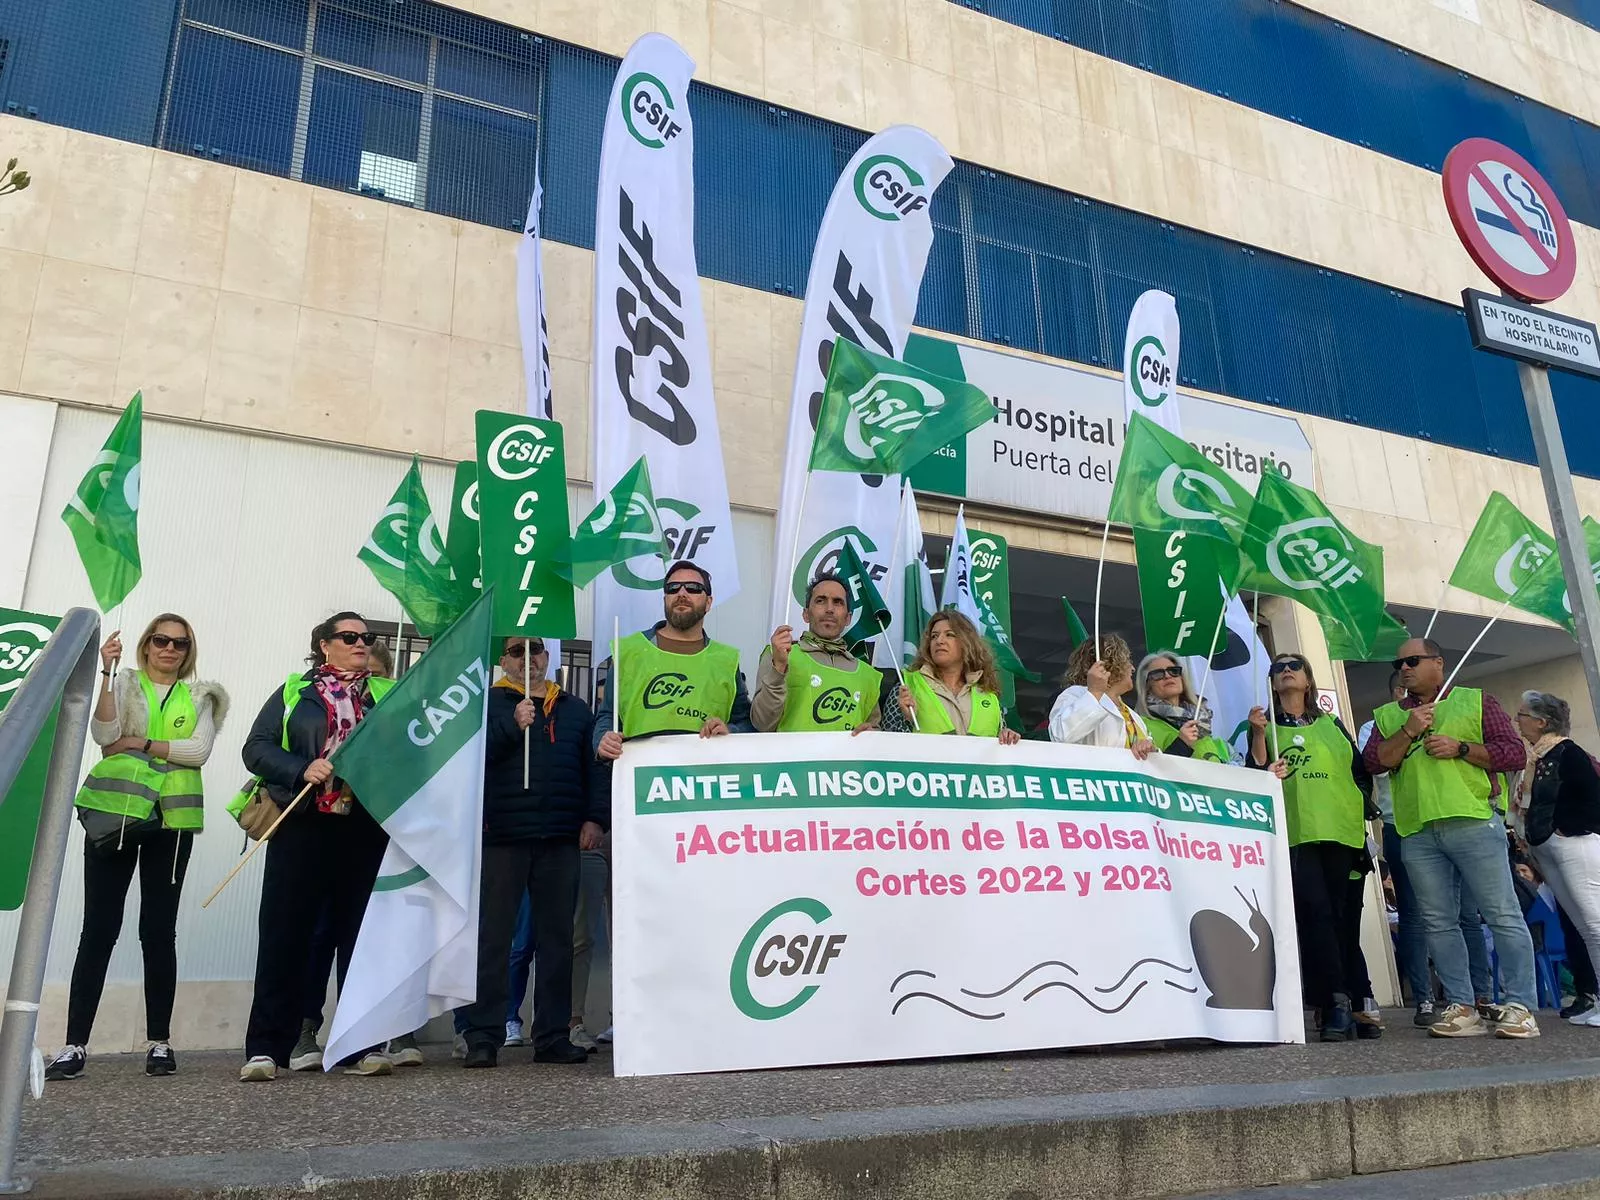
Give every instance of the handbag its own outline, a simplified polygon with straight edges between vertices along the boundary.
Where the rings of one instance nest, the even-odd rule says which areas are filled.
[[[278,819],[282,811],[281,806],[271,798],[265,782],[257,775],[251,778],[240,790],[228,806],[229,811],[250,840],[260,840]]]

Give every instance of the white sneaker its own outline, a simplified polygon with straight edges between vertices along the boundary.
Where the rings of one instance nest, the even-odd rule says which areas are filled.
[[[277,1063],[270,1056],[254,1056],[247,1061],[242,1068],[240,1074],[240,1082],[256,1082],[271,1081],[276,1078],[277,1070]]]
[[[595,1038],[589,1033],[581,1022],[569,1030],[569,1039],[574,1045],[591,1052],[597,1049],[598,1044]]]
[[[374,1051],[366,1054],[343,1068],[343,1074],[367,1076],[381,1076],[393,1074],[394,1062],[385,1053]]]
[[[614,1026],[608,1026],[603,1032],[596,1036],[597,1043],[604,1045],[609,1045],[613,1043],[614,1035]]]
[[[1524,1039],[1536,1038],[1540,1036],[1540,1031],[1534,1016],[1527,1008],[1519,1004],[1507,1004],[1501,1008],[1498,1019],[1494,1024],[1494,1034],[1497,1038]]]
[[[523,1023],[519,1020],[510,1020],[506,1022],[505,1037],[503,1045],[507,1047],[520,1047],[528,1044],[524,1031]]]
[[[1571,1018],[1569,1023],[1591,1027],[1600,1027],[1600,1005],[1588,1012]]]

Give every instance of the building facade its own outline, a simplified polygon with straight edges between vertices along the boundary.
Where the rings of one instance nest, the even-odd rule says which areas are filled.
[[[1443,585],[1485,500],[1497,489],[1547,528],[1550,522],[1512,363],[1472,351],[1458,301],[1462,287],[1490,287],[1458,245],[1439,196],[1442,156],[1464,136],[1488,135],[1515,147],[1553,182],[1573,217],[1581,268],[1561,310],[1593,320],[1600,303],[1600,8],[1590,0],[1083,0],[987,0],[466,0],[453,7],[413,0],[16,0],[0,11],[0,159],[17,157],[33,184],[0,200],[0,415],[12,467],[0,477],[0,605],[56,614],[90,597],[58,513],[131,393],[145,394],[144,581],[112,621],[133,632],[163,608],[189,615],[201,642],[201,674],[228,687],[236,706],[205,773],[211,827],[197,848],[179,929],[182,976],[175,1043],[239,1045],[254,961],[257,876],[247,875],[203,913],[197,903],[240,848],[220,808],[244,777],[237,751],[256,709],[305,653],[309,628],[333,609],[355,607],[390,625],[398,612],[354,556],[413,452],[422,456],[436,511],[448,508],[451,464],[470,455],[474,410],[523,406],[513,259],[537,160],[542,169],[547,297],[555,414],[566,426],[571,507],[588,511],[594,196],[605,105],[619,58],[642,32],[667,32],[694,57],[698,260],[744,591],[719,603],[714,630],[753,659],[766,638],[767,585],[804,286],[819,219],[840,169],[870,133],[896,122],[922,125],[958,160],[932,205],[936,234],[917,314],[919,332],[984,357],[1019,390],[1002,396],[989,464],[924,494],[924,527],[947,534],[964,493],[971,523],[1008,540],[1015,635],[1034,668],[1059,674],[1063,593],[1088,613],[1103,505],[1063,501],[1016,427],[1029,404],[1088,410],[1113,386],[1128,308],[1148,286],[1173,292],[1184,324],[1180,382],[1233,471],[1269,452],[1292,462],[1357,534],[1386,546],[1390,608],[1421,627],[1444,596],[1438,636],[1464,649],[1493,606]],[[1509,701],[1534,685],[1570,698],[1579,739],[1596,746],[1596,725],[1571,638],[1531,621],[1501,621],[1463,677]],[[1309,614],[1269,600],[1261,606],[1269,643],[1308,654],[1353,729],[1382,695],[1387,667],[1335,668]],[[1555,382],[1580,503],[1600,513],[1600,389],[1574,377]],[[98,1050],[137,1044],[139,960],[132,905],[95,1038]],[[81,910],[75,847],[54,940],[43,1037],[56,1036]],[[1105,622],[1141,642],[1130,541],[1112,536]],[[1019,694],[1025,720],[1048,703],[1048,683]]]

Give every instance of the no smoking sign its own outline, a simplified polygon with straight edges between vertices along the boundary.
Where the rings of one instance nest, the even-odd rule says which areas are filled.
[[[1577,265],[1577,249],[1568,219],[1551,186],[1516,152],[1487,138],[1471,138],[1456,145],[1446,158],[1443,173],[1444,197],[1452,224],[1471,257],[1486,274],[1508,292],[1534,302],[1550,302],[1561,296],[1572,285]]]

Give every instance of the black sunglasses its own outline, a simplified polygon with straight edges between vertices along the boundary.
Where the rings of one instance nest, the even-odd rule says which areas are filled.
[[[173,648],[183,653],[187,653],[192,645],[191,639],[184,637],[174,638],[159,634],[155,634],[150,637],[149,642],[154,648],[163,650]]]
[[[1164,668],[1155,668],[1148,671],[1146,677],[1148,681],[1156,681],[1171,678],[1181,678],[1183,674],[1182,668],[1175,666]]]
[[[1301,659],[1286,659],[1272,664],[1269,668],[1269,675],[1276,675],[1286,671],[1304,671],[1306,663]]]
[[[709,590],[704,583],[692,581],[673,581],[664,584],[664,593],[669,596],[682,592],[695,596],[707,594]]]
[[[514,658],[523,658],[525,651],[525,640],[517,640],[508,644],[504,652],[506,656]],[[545,643],[539,639],[526,639],[526,647],[534,656],[545,652]]]
[[[373,646],[377,640],[377,634],[370,631],[361,632],[349,631],[336,631],[330,636],[329,641],[339,641],[348,646],[355,646],[358,642],[368,647]]]
[[[1420,654],[1394,659],[1391,664],[1393,670],[1397,671],[1403,668],[1416,668],[1422,661],[1434,659],[1442,661],[1443,655]]]

